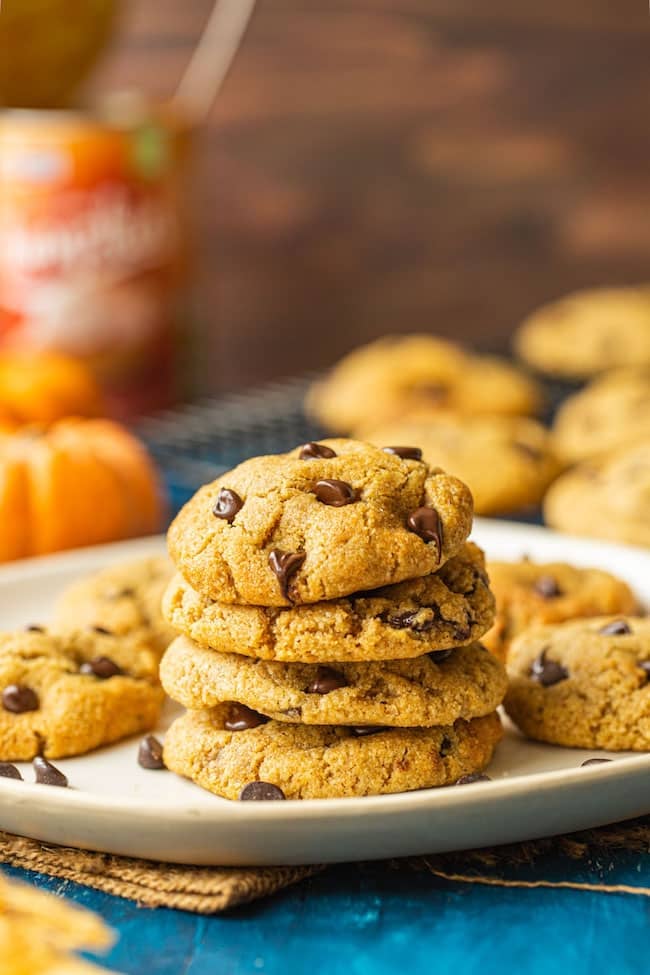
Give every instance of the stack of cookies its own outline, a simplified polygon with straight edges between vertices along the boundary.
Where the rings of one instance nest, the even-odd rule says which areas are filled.
[[[212,792],[231,799],[289,799],[372,795],[439,786],[480,777],[502,734],[496,710],[507,688],[503,665],[476,641],[493,623],[494,607],[481,550],[467,541],[472,522],[472,495],[462,482],[423,462],[417,447],[382,448],[344,439],[306,444],[285,455],[253,458],[199,491],[178,516],[168,532],[170,553],[178,571],[166,591],[162,607],[169,623],[182,633],[162,657],[161,678],[167,693],[189,710],[170,727],[165,740],[166,765]]]

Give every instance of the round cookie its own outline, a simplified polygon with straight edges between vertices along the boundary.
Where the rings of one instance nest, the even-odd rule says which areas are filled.
[[[467,722],[460,720],[453,725],[428,728],[358,729],[348,727],[295,725],[271,721],[237,731],[227,730],[225,723],[236,723],[237,715],[232,712],[233,705],[221,705],[209,711],[188,712],[171,725],[164,742],[164,760],[169,769],[192,780],[205,789],[228,799],[249,798],[308,799],[387,794],[452,784],[464,775],[485,769],[502,735],[500,720],[496,713]]]
[[[563,403],[555,417],[553,432],[553,442],[558,455],[568,463],[576,463],[593,457],[597,457],[645,440],[650,442],[650,366],[644,368],[615,370],[594,381],[583,390],[570,397]]]
[[[359,431],[359,436],[379,446],[395,444],[417,444],[422,450],[424,459],[429,463],[439,465],[467,483],[473,495],[475,513],[480,515],[501,514],[539,504],[546,488],[560,470],[552,450],[550,435],[541,424],[528,418],[495,415],[487,416],[464,416],[457,414],[441,413],[416,415]]]
[[[78,581],[65,590],[57,603],[53,624],[55,631],[66,632],[98,626],[118,635],[133,634],[138,640],[148,642],[152,649],[160,656],[177,634],[163,619],[161,608],[162,596],[173,573],[173,567],[166,556],[152,556],[108,568]]]
[[[470,642],[480,637],[493,623],[495,603],[489,587],[483,552],[474,543],[467,543],[460,554],[451,559],[435,574],[334,600],[286,608],[238,606],[213,602],[200,596],[177,574],[171,582],[163,599],[164,612],[172,625],[201,645],[223,651],[277,661],[327,662],[333,660],[389,660],[413,657]]]
[[[566,532],[650,547],[650,440],[623,450],[611,455],[599,462],[589,462],[565,473],[552,484],[544,499],[544,516],[548,525]]]
[[[516,333],[514,343],[516,352],[527,364],[544,373],[554,376],[572,379],[584,379],[616,367],[650,364],[650,287],[623,287],[619,288],[601,288],[577,292],[539,308],[524,321]]]
[[[469,719],[490,713],[500,705],[506,690],[505,670],[498,660],[478,643],[412,659],[380,662],[337,662],[330,665],[307,664],[257,660],[240,655],[202,648],[181,636],[167,650],[161,663],[161,682],[169,696],[191,710],[209,709],[223,702],[236,702],[279,721],[312,725],[368,724],[410,727],[452,724],[458,718]]]
[[[465,413],[490,413],[526,414],[536,412],[541,404],[541,393],[536,383],[516,367],[498,358],[473,356],[454,343],[425,333],[400,336],[387,336],[353,351],[344,357],[324,379],[314,384],[307,397],[307,410],[330,431],[348,433],[363,425],[391,420],[419,408],[454,410]]]
[[[650,751],[650,618],[601,617],[594,619],[534,628],[522,634],[511,646],[509,657],[510,686],[505,701],[506,712],[525,734],[535,739],[571,747]]]
[[[563,563],[535,563],[528,560],[516,562],[489,562],[490,585],[496,598],[497,611],[494,625],[484,636],[483,641],[490,651],[504,661],[507,657],[509,646],[518,635],[530,626],[562,622],[576,618],[591,617],[616,613],[631,614],[639,611],[639,603],[631,589],[625,582],[602,570],[591,568],[581,568]]]
[[[30,760],[38,755],[53,758],[76,755],[153,727],[158,719],[164,695],[157,678],[158,661],[156,655],[146,646],[128,638],[92,632],[59,637],[39,630],[0,634],[0,761]]]
[[[167,534],[172,559],[186,580],[202,596],[225,603],[279,606],[333,599],[364,589],[375,588],[432,573],[461,549],[472,526],[472,497],[464,483],[417,459],[385,452],[365,443],[348,440],[330,440],[304,445],[287,454],[253,458],[200,489],[178,514]]]

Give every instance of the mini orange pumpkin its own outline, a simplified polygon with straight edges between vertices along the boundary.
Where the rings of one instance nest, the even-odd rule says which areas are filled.
[[[154,533],[162,527],[165,509],[160,482],[155,466],[141,443],[123,427],[113,421],[100,419],[66,419],[47,428],[27,427],[12,433],[0,432],[0,560],[9,560]]]
[[[102,397],[100,389],[92,374],[84,364],[73,358],[55,353],[19,353],[10,352],[0,355],[0,422],[17,424],[38,423],[48,424],[67,416],[99,416],[102,412]]]

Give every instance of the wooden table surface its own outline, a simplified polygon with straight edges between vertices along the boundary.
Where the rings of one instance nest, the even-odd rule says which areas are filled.
[[[386,331],[429,329],[491,345],[503,342],[522,315],[537,303],[579,286],[646,279],[650,256],[650,18],[646,0],[545,0],[539,3],[501,0],[261,0],[239,56],[201,138],[194,187],[202,242],[200,315],[210,335],[210,385],[236,385],[325,365],[350,346]],[[133,82],[162,97],[172,91],[213,0],[133,0],[127,7],[119,40],[93,82],[97,90]]]

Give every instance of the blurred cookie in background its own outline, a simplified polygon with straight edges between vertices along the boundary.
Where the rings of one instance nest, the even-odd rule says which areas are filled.
[[[568,398],[562,405],[556,415],[553,428],[553,441],[557,454],[569,464],[606,454],[618,449],[645,440],[650,442],[650,365],[643,367],[614,370],[595,380],[583,390]]]
[[[529,418],[498,415],[466,416],[450,413],[419,413],[404,419],[372,427],[364,427],[357,431],[359,437],[384,448],[411,445],[421,448],[424,459],[432,466],[440,466],[467,483],[474,497],[474,511],[480,515],[503,514],[537,506],[549,484],[559,471],[559,465],[552,451],[550,433],[538,422]]]
[[[586,379],[612,368],[634,365],[650,364],[650,285],[637,287],[601,288],[577,292],[543,306],[531,314],[520,326],[515,336],[514,345],[516,353],[526,364],[540,372],[559,378],[572,379]]]
[[[516,366],[496,357],[471,355],[454,343],[426,334],[388,336],[353,351],[342,359],[323,380],[314,384],[308,394],[306,403],[307,411],[330,431],[349,433],[362,425],[396,418],[416,409],[452,410],[466,414],[489,413],[527,415],[539,411],[542,401],[541,387]]]

